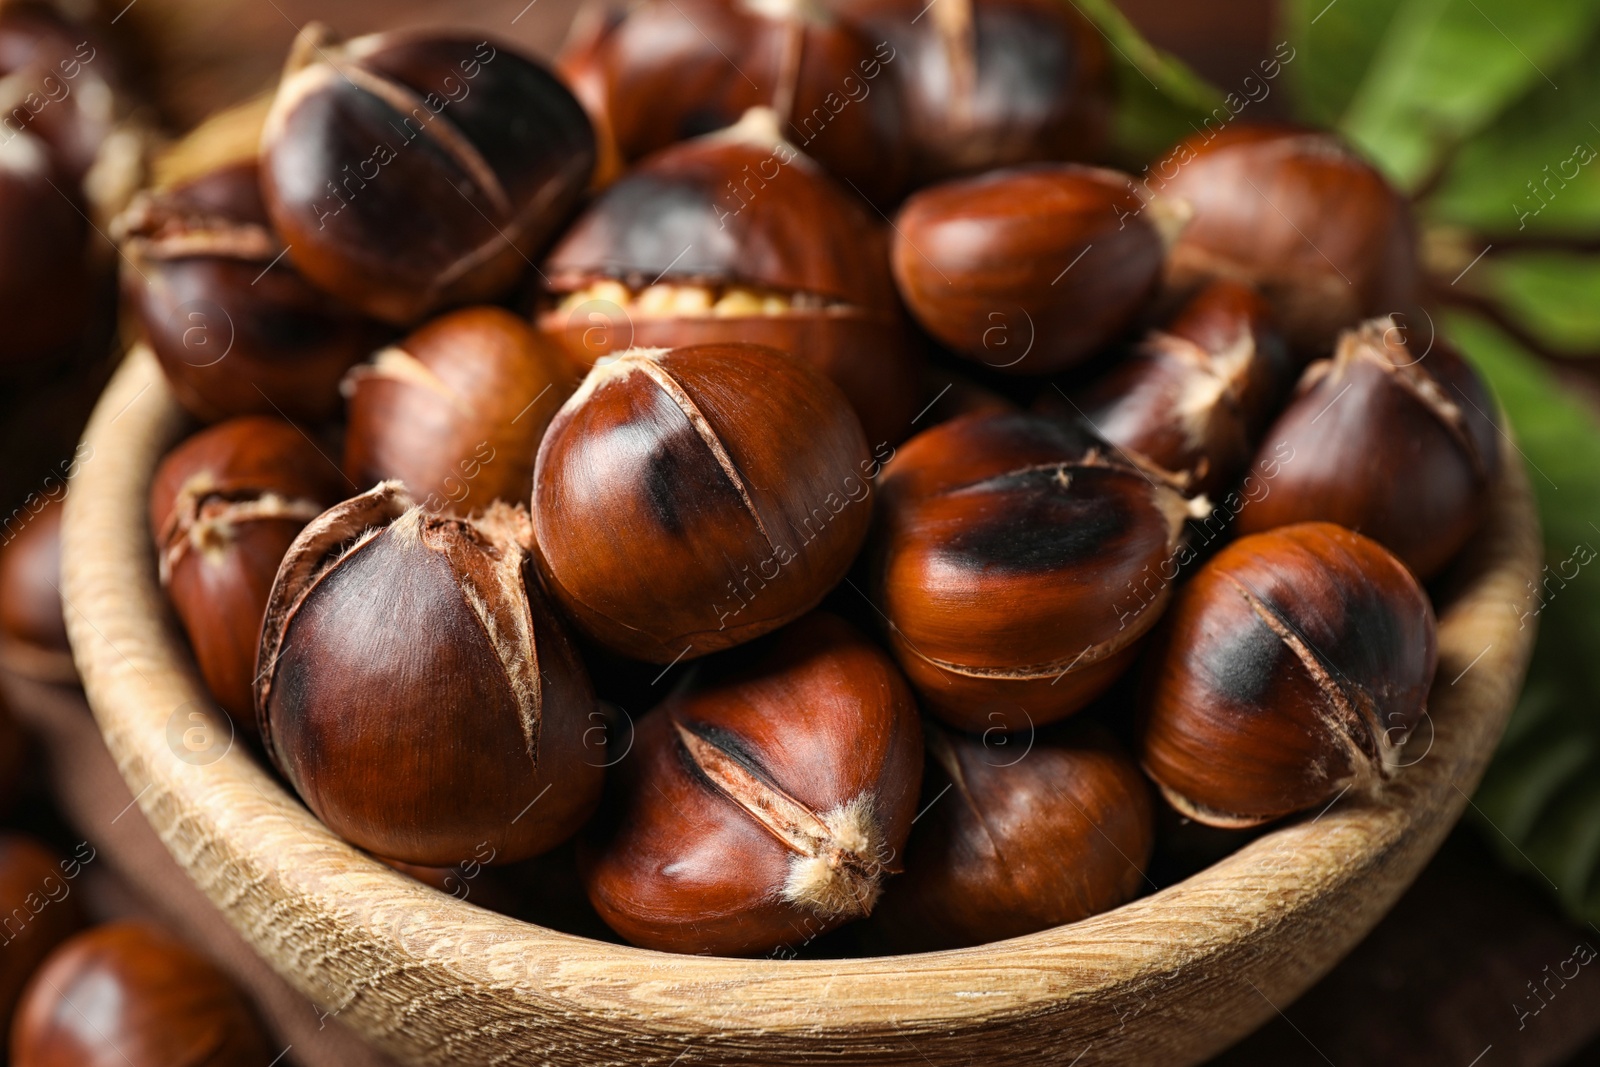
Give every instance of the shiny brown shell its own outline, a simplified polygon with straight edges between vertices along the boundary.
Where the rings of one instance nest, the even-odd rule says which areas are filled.
[[[332,830],[375,855],[426,866],[449,866],[467,861],[485,844],[507,863],[550,849],[572,834],[597,803],[605,760],[602,735],[593,734],[595,702],[586,671],[531,574],[531,528],[525,510],[496,503],[474,520],[427,514],[395,483],[385,483],[317,517],[294,541],[274,584],[262,635],[255,703],[263,743],[273,760],[313,812]]]
[[[1501,434],[1495,418],[1496,403],[1475,369],[1441,338],[1417,337],[1393,318],[1373,320],[1342,336],[1334,359],[1313,364],[1302,377],[1296,398],[1267,432],[1261,449],[1286,457],[1266,496],[1238,513],[1238,531],[1253,533],[1296,522],[1329,521],[1354,529],[1384,544],[1425,582],[1443,570],[1481,524],[1501,461]]]
[[[674,349],[633,349],[596,368],[553,420],[538,453],[532,509],[542,573],[552,596],[579,628],[615,652],[661,664],[699,657],[769,632],[809,611],[843,578],[865,537],[872,512],[873,481],[879,466],[843,393],[807,363],[779,351],[751,344],[723,344]]]
[[[1175,808],[1199,822],[1222,827],[1248,827],[1329,802],[1349,789],[1372,795],[1400,769],[1425,755],[1427,733],[1412,748],[1409,741],[1423,719],[1438,657],[1435,616],[1427,596],[1410,572],[1378,543],[1331,523],[1304,523],[1242,538],[1213,557],[1181,590],[1162,627],[1142,682],[1139,753],[1142,764]]]
[[[901,296],[917,321],[939,341],[967,358],[1008,374],[1049,374],[1080,363],[1124,331],[1157,286],[1164,259],[1164,240],[1126,174],[1071,164],[1037,164],[949,182],[922,190],[907,201],[896,218],[891,263]]]
[[[890,644],[929,712],[960,729],[1024,731],[1070,715],[1103,691],[1128,666],[1169,601],[1177,570],[1188,557],[1181,536],[1192,506],[1160,472],[1136,466],[1110,446],[1072,425],[1021,413],[964,416],[928,430],[903,446],[885,471],[873,559],[878,605],[887,619]]]
[[[911,829],[922,767],[921,733],[911,693],[889,657],[840,619],[818,612],[763,640],[742,661],[707,664],[705,673],[639,722],[634,750],[617,768],[616,786],[603,815],[581,841],[584,876],[591,900],[606,922],[636,945],[670,951],[743,956],[802,944],[851,919],[870,913]]]

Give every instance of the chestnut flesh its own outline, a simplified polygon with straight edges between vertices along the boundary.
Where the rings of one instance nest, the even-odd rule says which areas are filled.
[[[1182,535],[1193,506],[1159,471],[1135,466],[1124,454],[1075,426],[1033,414],[968,415],[924,431],[902,447],[883,473],[874,557],[877,603],[889,622],[889,643],[930,713],[961,730],[1025,730],[1071,715],[1105,690],[1131,662],[1172,595],[1171,576],[1137,596],[1134,582],[1174,570],[1183,557]]]
[[[1494,401],[1475,369],[1441,338],[1415,339],[1391,317],[1371,321],[1342,336],[1333,360],[1314,363],[1303,375],[1296,398],[1267,433],[1262,450],[1288,448],[1293,459],[1283,465],[1268,495],[1239,512],[1237,529],[1245,535],[1297,522],[1330,521],[1356,530],[1390,548],[1424,582],[1438,574],[1458,553],[1484,519],[1501,460]]]
[[[1242,538],[1218,553],[1179,591],[1153,646],[1139,704],[1139,756],[1144,767],[1177,811],[1207,826],[1244,828],[1327,803],[1348,790],[1369,795],[1379,790],[1404,762],[1402,747],[1422,719],[1437,663],[1436,622],[1428,597],[1406,567],[1378,543],[1331,523],[1302,523]]]
[[[248,737],[256,734],[252,692],[261,627],[274,578],[288,548],[303,527],[344,495],[344,482],[335,466],[299,428],[271,416],[247,416],[220,423],[181,442],[159,464],[151,487],[150,524],[158,550],[160,580],[189,640],[202,676],[216,702]]]
[[[809,611],[845,576],[870,524],[872,479],[878,470],[856,416],[838,388],[802,360],[756,344],[720,344],[667,349],[634,349],[596,367],[555,417],[538,451],[532,504],[540,564],[549,592],[573,622],[593,639],[622,655],[662,664],[695,658],[767,633]]]
[[[580,859],[590,899],[607,923],[635,945],[670,951],[744,956],[802,943],[872,911],[886,873],[895,869],[914,817],[922,763],[920,727],[911,693],[890,659],[844,621],[818,612],[767,638],[744,658],[708,663],[694,682],[639,721],[633,752],[620,764],[603,815],[580,840]]]
[[[555,846],[574,832],[598,802],[605,756],[589,733],[595,702],[586,671],[533,578],[530,523],[523,508],[494,503],[474,520],[425,513],[396,483],[385,483],[331,509],[308,525],[290,548],[272,590],[261,639],[255,701],[261,735],[270,756],[314,813],[334,832],[375,855],[423,866],[448,867],[470,860],[486,845],[501,863],[523,859]]]
[[[1121,905],[1143,888],[1155,838],[1151,789],[1132,759],[1099,726],[1074,720],[1064,728],[1043,733],[1027,744],[1014,737],[1005,744],[924,724],[929,761],[923,788],[924,809],[906,847],[904,874],[891,880],[871,923],[885,947],[898,951],[925,951],[982,944],[1074,922]]]
[[[349,402],[343,466],[354,485],[366,488],[385,480],[398,480],[430,510],[469,514],[493,502],[524,503],[531,493],[534,458],[544,429],[569,392],[567,364],[560,351],[521,319],[498,307],[473,307],[443,314],[350,371],[343,386]]]
[[[540,328],[562,342],[574,364],[585,371],[601,356],[629,347],[668,347],[725,342],[767,344],[810,362],[846,392],[873,445],[902,440],[916,411],[917,363],[890,275],[885,227],[864,206],[779,135],[772,112],[755,110],[733,128],[667,149],[645,160],[600,196],[560,240],[542,269],[553,301],[538,315]]]
[[[269,1062],[277,1052],[242,991],[216,965],[163,930],[144,922],[118,922],[97,927],[72,938],[47,960],[28,989],[11,1034],[11,1065],[18,1067],[222,1067]]]

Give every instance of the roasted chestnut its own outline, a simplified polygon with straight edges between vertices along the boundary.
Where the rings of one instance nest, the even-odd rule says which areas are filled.
[[[0,543],[0,668],[43,682],[69,685],[76,684],[77,676],[67,635],[60,585],[60,553],[61,497],[47,498],[24,524]]]
[[[1193,507],[1157,469],[1134,466],[1135,461],[1072,424],[1019,413],[965,416],[932,428],[906,443],[883,471],[874,560],[876,586],[892,649],[930,712],[961,729],[1021,731],[1071,715],[1104,690],[1133,661],[1140,641],[1165,610],[1179,566],[1188,559],[1182,532]]]
[[[1235,124],[1218,131],[1200,132],[1177,145],[1141,184],[1146,197],[1186,202],[1193,216],[1169,254],[1167,282],[1180,291],[1207,279],[1226,278],[1253,285],[1268,297],[1292,345],[1308,357],[1326,355],[1338,332],[1370,316],[1411,310],[1419,277],[1413,228],[1406,201],[1376,170],[1333,134],[1286,127]]]
[[[271,759],[328,828],[377,856],[425,866],[449,867],[491,848],[498,863],[522,859],[553,847],[577,829],[599,800],[605,750],[590,733],[594,696],[582,664],[536,585],[530,562],[532,532],[525,509],[496,502],[474,519],[434,515],[420,509],[397,483],[387,483],[336,506],[309,524],[291,546],[272,589],[261,638],[255,701],[261,735]]]
[[[1073,396],[1068,413],[1086,419],[1096,432],[1115,445],[1139,452],[1165,470],[1189,475],[1193,490],[1214,493],[1232,484],[1250,460],[1261,437],[1292,384],[1293,371],[1284,341],[1271,325],[1266,302],[1250,288],[1224,280],[1205,286],[1162,331],[1155,331],[1110,370]]]
[[[397,324],[412,324],[440,306],[491,301],[509,291],[582,195],[595,161],[594,137],[580,104],[546,68],[488,40],[466,35],[405,31],[372,35],[339,44],[321,24],[311,23],[298,36],[268,117],[261,144],[262,187],[266,207],[296,266],[314,284],[367,314]]]
[[[5,254],[0,257],[0,320],[7,324],[0,342],[0,366],[35,363],[63,351],[82,336],[88,316],[92,284],[87,248],[89,224],[80,204],[57,188],[50,151],[41,139],[30,132],[0,132],[0,234],[4,234]]]
[[[29,986],[10,1035],[11,1067],[237,1067],[248,1064],[268,1064],[277,1052],[243,993],[218,967],[165,931],[143,922],[119,922],[96,927],[73,938],[50,956]]]
[[[1151,790],[1136,766],[1101,727],[1075,721],[1063,729],[1008,743],[949,732],[930,722],[923,725],[929,760],[923,786],[923,809],[906,847],[904,875],[891,880],[871,925],[885,947],[898,951],[925,951],[982,944],[1077,921],[1126,902],[1141,890],[1155,839]]]
[[[388,479],[399,479],[427,510],[454,510],[464,516],[494,500],[521,504],[529,498],[537,445],[552,416],[570,392],[567,363],[560,350],[518,317],[496,307],[476,307],[443,314],[350,371],[343,388],[349,403],[343,467],[352,481],[363,488]]]
[[[706,663],[691,684],[639,721],[633,751],[616,769],[615,787],[598,821],[580,839],[580,862],[591,901],[608,924],[632,943],[659,950],[746,956],[801,943],[872,911],[886,874],[895,870],[915,813],[922,762],[920,728],[913,699],[893,663],[878,648],[837,617],[816,613],[765,639],[749,656]]]
[[[1110,123],[1113,85],[1108,54],[1098,30],[1072,5],[1050,0],[942,0],[930,6],[923,0],[831,0],[840,17],[859,26],[867,40],[887,42],[892,60],[886,64],[901,90],[914,183],[921,184],[1029,162],[1096,159],[1103,151]]]
[[[84,844],[71,858],[62,858],[30,837],[7,832],[0,834],[0,938],[0,1030],[10,1030],[25,987],[43,960],[62,942],[73,935],[84,923],[73,881],[95,856],[93,848]],[[21,1067],[22,1061],[12,1059],[13,1067]]]
[[[25,131],[44,141],[64,188],[78,191],[116,128],[126,98],[117,59],[95,28],[85,25],[77,16],[90,10],[66,3],[26,2],[6,4],[0,11],[0,112],[4,138]]]
[[[601,644],[630,657],[664,664],[701,656],[769,632],[811,610],[846,573],[870,524],[872,480],[880,468],[844,395],[810,365],[777,350],[753,344],[720,344],[671,349],[632,349],[596,367],[555,417],[538,451],[532,510],[541,569],[552,595],[578,627]]]
[[[912,195],[897,216],[891,264],[901,294],[913,315],[936,339],[966,357],[1010,374],[1049,374],[1081,362],[1128,327],[1159,281],[1165,252],[1156,209],[1145,212],[1128,176],[1117,172],[1069,164],[1040,164],[944,183]]]
[[[906,130],[896,77],[886,73],[895,58],[893,47],[879,38],[868,39],[814,0],[647,0],[577,36],[557,63],[620,163],[636,160],[664,147],[727,126],[751,107],[772,108],[786,137],[867,198],[888,205],[903,192],[907,176]]]
[[[1494,401],[1474,369],[1441,338],[1418,339],[1391,317],[1368,322],[1341,337],[1334,359],[1313,364],[1302,378],[1296,399],[1267,433],[1262,450],[1287,446],[1294,457],[1275,478],[1268,495],[1239,512],[1237,528],[1243,534],[1298,522],[1324,520],[1352,528],[1388,547],[1424,582],[1442,571],[1484,519],[1501,460]]]
[[[129,265],[123,276],[124,292],[180,403],[204,422],[247,414],[268,414],[315,423],[340,413],[339,381],[347,368],[370,353],[384,338],[384,329],[311,286],[290,263],[262,205],[255,143],[263,116],[260,104],[227,111],[199,128],[172,151],[165,167],[168,184],[138,195],[113,226]]]
[[[856,199],[778,135],[772,111],[754,110],[729,130],[667,149],[646,160],[605,192],[563,237],[542,270],[554,302],[539,315],[539,328],[560,339],[576,365],[585,370],[614,349],[744,341],[771,345],[806,360],[833,380],[851,400],[872,444],[902,440],[917,409],[916,366],[890,275],[885,230]]]
[[[1145,674],[1139,720],[1139,757],[1174,808],[1196,821],[1219,827],[1248,827],[1325,803],[1349,790],[1371,794],[1402,764],[1402,747],[1423,717],[1437,661],[1434,612],[1424,591],[1404,565],[1376,542],[1331,523],[1303,523],[1240,539],[1217,554],[1179,592],[1155,641]]]
[[[304,525],[346,494],[338,469],[299,428],[273,417],[248,416],[218,424],[187,439],[166,456],[156,470],[150,494],[150,526],[157,546],[160,580],[186,632],[208,690],[237,726],[253,737],[256,729],[252,692],[260,630],[273,580],[288,548]]]

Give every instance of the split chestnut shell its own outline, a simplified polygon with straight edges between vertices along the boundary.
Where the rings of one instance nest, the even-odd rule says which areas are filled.
[[[1296,398],[1265,435],[1260,462],[1268,463],[1267,451],[1290,456],[1272,482],[1270,494],[1239,512],[1238,531],[1244,535],[1298,522],[1328,521],[1354,529],[1386,546],[1425,582],[1445,568],[1483,521],[1501,460],[1494,399],[1472,366],[1440,338],[1413,341],[1393,317],[1369,321],[1342,336],[1333,359],[1312,364],[1302,377]]]
[[[580,859],[590,899],[606,922],[634,944],[663,950],[741,956],[805,942],[873,909],[885,875],[899,868],[899,854],[913,823],[922,768],[921,732],[913,697],[893,663],[879,648],[837,617],[817,612],[755,645],[751,657],[709,661],[696,679],[639,722],[632,754],[616,768],[615,787],[601,816],[580,840]]]
[[[395,31],[337,43],[325,27],[311,22],[296,41],[262,134],[262,189],[271,220],[297,267],[312,283],[371,316],[396,324],[412,324],[441,306],[494,300],[510,290],[580,198],[595,163],[594,135],[579,103],[550,71],[494,42],[467,34]]]
[[[540,329],[561,342],[573,362],[584,372],[602,356],[630,347],[670,347],[723,342],[763,343],[808,361],[837,384],[854,405],[872,444],[903,440],[918,409],[917,365],[891,277],[886,229],[855,196],[779,135],[773,113],[756,108],[734,127],[665,149],[640,163],[596,199],[559,241],[542,270],[554,302],[537,316]]]
[[[555,417],[539,449],[534,478],[533,516],[545,585],[570,619],[589,636],[625,656],[661,663],[702,656],[769,632],[809,611],[843,578],[865,537],[871,516],[872,479],[879,467],[842,392],[807,363],[776,350],[753,344],[719,344],[670,349],[634,349],[596,367]]]
[[[449,867],[492,849],[498,863],[523,859],[553,847],[572,834],[598,801],[605,756],[594,727],[595,700],[585,669],[535,584],[530,560],[531,530],[525,510],[497,503],[475,520],[433,515],[419,509],[397,483],[384,483],[313,520],[291,547],[274,585],[262,636],[255,704],[265,748],[302,798],[332,831],[375,855],[420,865]]]
[[[1240,539],[1208,562],[1180,592],[1163,625],[1145,673],[1139,724],[1141,762],[1175,808],[1199,822],[1218,827],[1248,827],[1328,802],[1348,788],[1371,794],[1407,761],[1403,747],[1422,718],[1437,662],[1436,622],[1428,597],[1404,565],[1374,541],[1330,523],[1304,523]]]
[[[963,416],[922,433],[903,446],[884,472],[880,505],[881,525],[874,554],[878,603],[889,621],[889,643],[930,713],[963,730],[1023,730],[1071,715],[1108,687],[1129,664],[1169,601],[1178,568],[1188,559],[1181,537],[1193,507],[1160,472],[1137,465],[1086,431],[1032,414]]]

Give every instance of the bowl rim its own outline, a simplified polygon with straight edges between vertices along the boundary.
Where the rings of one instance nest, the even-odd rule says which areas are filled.
[[[184,749],[185,729],[232,734],[211,704],[157,584],[145,499],[156,462],[190,425],[146,346],[130,350],[95,408],[65,502],[62,587],[75,659],[101,732],[145,815],[178,862],[256,951],[306,996],[405,1064],[522,1062],[523,1055],[553,1064],[901,1062],[942,1066],[994,1055],[997,1039],[1017,1061],[1068,1064],[1196,1063],[1243,1036],[1310,986],[1370,930],[1422,868],[1467,805],[1515,703],[1534,640],[1516,610],[1543,561],[1538,522],[1525,473],[1508,447],[1488,519],[1448,577],[1439,618],[1439,667],[1429,704],[1431,744],[1379,799],[1340,797],[1317,815],[1281,826],[1185,881],[1069,926],[970,949],[854,960],[736,959],[673,955],[561,934],[477,908],[397,874],[332,835],[240,745]]]

